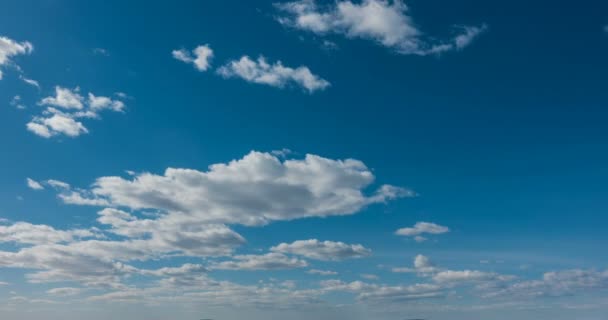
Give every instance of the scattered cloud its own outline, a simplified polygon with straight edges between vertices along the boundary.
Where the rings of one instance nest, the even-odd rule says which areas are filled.
[[[358,38],[371,40],[381,45],[392,49],[401,54],[425,55],[442,53],[462,49],[467,46],[487,28],[483,26],[465,26],[455,27],[458,32],[453,38],[439,42],[434,41],[419,30],[409,13],[408,8],[402,0],[364,0],[358,4],[347,0],[342,0],[326,5],[319,5],[313,0],[302,0],[291,2],[274,4],[281,14],[277,19],[282,25],[310,32],[322,36],[333,34],[338,34],[350,38]]]
[[[21,110],[26,109],[26,106],[22,103],[22,99],[20,95],[15,95],[11,100],[10,105],[16,108]]]
[[[198,46],[190,52],[186,49],[172,50],[172,56],[176,59],[183,62],[193,64],[197,70],[202,71],[207,71],[210,67],[210,63],[214,55],[213,51],[208,44],[203,45]]]
[[[410,237],[414,237],[414,240],[418,242],[422,242],[428,239],[422,236],[424,234],[434,234],[432,235],[442,234],[446,233],[450,231],[448,227],[442,226],[434,223],[424,222],[418,222],[412,227],[402,228],[396,231],[395,234]]]
[[[217,71],[223,78],[232,78],[237,77],[249,82],[281,88],[291,85],[299,86],[311,93],[319,90],[323,90],[330,86],[330,83],[324,79],[312,73],[308,67],[302,66],[296,68],[286,67],[279,61],[269,64],[264,57],[260,57],[256,60],[253,60],[247,56],[243,56],[238,60],[231,61],[221,67]]]
[[[0,36],[0,80],[3,78],[2,67],[12,64],[11,58],[20,55],[29,54],[33,51],[34,47],[31,43],[26,41],[22,42],[18,42],[9,38],[4,36]]]
[[[36,190],[43,190],[44,188],[40,183],[30,178],[27,178],[26,181],[27,186],[31,189]]]
[[[286,243],[282,243],[270,249],[271,251],[276,252],[298,255],[312,259],[327,261],[336,261],[353,258],[361,258],[371,256],[371,250],[366,248],[359,244],[352,245],[341,242],[325,241],[320,241],[316,239],[311,239],[309,240],[299,240],[290,244]]]
[[[92,93],[88,93],[88,99],[82,96],[78,87],[71,89],[58,86],[55,89],[55,95],[44,98],[40,100],[39,105],[48,107],[40,115],[34,116],[26,126],[28,130],[41,137],[48,138],[58,135],[64,135],[70,137],[76,137],[89,132],[80,119],[100,119],[99,113],[106,110],[117,112],[124,112],[125,105],[122,101],[116,100],[103,96],[96,96]]]

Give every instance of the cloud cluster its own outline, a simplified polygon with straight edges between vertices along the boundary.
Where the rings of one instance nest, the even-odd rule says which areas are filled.
[[[19,55],[30,54],[33,50],[33,45],[29,42],[18,42],[7,37],[0,36],[0,81],[3,77],[2,67],[12,64],[11,58]]]
[[[449,232],[449,228],[444,226],[439,225],[434,223],[424,222],[418,222],[412,227],[402,228],[397,230],[394,234],[410,237],[414,237],[414,240],[418,242],[422,242],[428,239],[422,236],[424,234],[431,234],[435,235]]]
[[[296,68],[286,67],[279,61],[269,64],[264,57],[259,57],[256,61],[247,56],[243,56],[238,60],[231,61],[219,68],[217,72],[224,78],[228,78],[237,77],[249,82],[282,88],[288,85],[293,84],[301,87],[312,93],[319,90],[323,90],[331,85],[328,81],[312,73],[308,67],[300,66]]]
[[[41,137],[48,138],[58,135],[63,135],[71,137],[76,137],[82,134],[88,133],[88,130],[83,124],[80,119],[84,118],[95,119],[99,119],[99,113],[106,110],[116,112],[123,112],[125,107],[122,101],[103,96],[99,96],[89,93],[86,99],[80,93],[80,88],[71,89],[58,86],[55,89],[55,95],[44,98],[40,100],[39,105],[46,107],[42,114],[34,117],[26,126],[28,130]]]
[[[326,241],[320,241],[316,239],[311,239],[309,240],[299,240],[292,243],[282,243],[271,248],[271,251],[298,255],[312,259],[327,261],[336,261],[353,258],[361,258],[371,256],[371,250],[366,248],[359,244],[350,245],[342,242]]]
[[[121,293],[115,293],[122,299],[126,293],[123,280],[133,275],[160,277],[159,283],[164,286],[183,282],[206,283],[210,281],[204,274],[208,268],[194,264],[150,270],[142,270],[131,266],[130,262],[179,256],[221,259],[208,263],[209,270],[271,270],[301,268],[307,267],[309,263],[290,254],[322,260],[337,260],[367,256],[371,251],[360,245],[351,245],[340,242],[310,240],[278,245],[268,253],[259,255],[247,254],[233,255],[236,248],[245,243],[245,239],[227,225],[234,224],[255,226],[281,220],[353,214],[372,204],[410,195],[408,190],[386,185],[367,195],[364,191],[374,180],[373,174],[362,162],[354,159],[335,160],[309,154],[304,159],[285,159],[287,155],[275,155],[271,153],[251,152],[241,159],[211,165],[207,171],[188,169],[168,169],[163,176],[146,173],[129,175],[129,179],[120,177],[104,177],[97,179],[90,189],[79,189],[59,180],[31,181],[31,186],[56,190],[63,201],[72,204],[102,206],[96,218],[100,228],[59,230],[48,226],[21,222],[0,227],[0,241],[16,243],[17,251],[0,251],[0,267],[24,268],[35,271],[27,274],[28,281],[36,283],[51,282],[78,282],[85,286],[119,289]],[[53,101],[77,105],[64,96]],[[99,299],[111,299],[111,295]]]
[[[337,34],[350,38],[358,38],[371,40],[385,47],[391,48],[402,54],[424,55],[435,54],[462,49],[467,46],[481,33],[485,30],[485,26],[469,26],[459,27],[460,32],[451,39],[437,43],[427,39],[421,31],[417,28],[408,12],[408,8],[403,1],[399,0],[364,0],[358,4],[348,0],[341,0],[329,5],[319,5],[313,0],[301,0],[292,2],[275,4],[282,14],[277,20],[282,24],[290,27],[314,33],[318,35]]]

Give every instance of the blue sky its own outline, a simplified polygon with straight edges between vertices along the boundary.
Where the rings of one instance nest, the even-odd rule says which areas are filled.
[[[605,181],[608,177],[607,128],[608,6],[595,0],[570,4],[550,2],[424,1],[244,1],[236,3],[190,1],[154,2],[21,0],[0,3],[0,277],[0,313],[3,319],[108,319],[269,319],[405,319],[601,319],[608,311],[607,209]]]

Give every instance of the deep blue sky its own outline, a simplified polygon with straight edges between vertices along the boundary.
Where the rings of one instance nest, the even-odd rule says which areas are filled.
[[[279,24],[275,18],[281,13],[268,1],[223,2],[219,1],[17,1],[0,3],[0,36],[34,44],[33,53],[12,58],[27,77],[39,81],[40,90],[19,80],[16,68],[5,67],[0,86],[0,155],[0,217],[63,229],[96,226],[96,207],[63,204],[51,187],[39,192],[27,188],[25,178],[62,180],[78,188],[87,188],[99,177],[121,175],[128,170],[162,175],[166,167],[206,170],[209,165],[241,158],[251,151],[293,150],[290,158],[302,159],[307,152],[331,159],[358,158],[370,168],[376,181],[365,193],[371,193],[383,183],[412,189],[419,195],[364,207],[355,215],[276,222],[262,227],[230,226],[248,241],[237,253],[262,253],[277,243],[313,239],[359,243],[373,250],[373,256],[334,264],[317,263],[313,269],[334,269],[341,274],[326,279],[357,280],[360,273],[379,275],[378,285],[415,284],[415,276],[392,273],[386,266],[410,266],[417,253],[431,257],[437,265],[454,270],[480,270],[518,276],[522,279],[540,279],[545,272],[563,270],[604,270],[608,265],[605,249],[607,243],[608,115],[608,31],[608,5],[600,1],[462,1],[412,0],[405,2],[417,27],[434,39],[449,38],[452,25],[487,25],[487,30],[464,49],[431,56],[404,55],[366,39],[344,37],[339,34],[318,35]],[[331,87],[310,94],[295,86],[278,88],[218,77],[213,69],[203,73],[171,57],[172,49],[190,49],[206,43],[214,50],[213,68],[244,55],[282,61],[287,66],[304,66],[331,83]],[[100,119],[86,122],[89,133],[75,138],[60,136],[45,139],[26,130],[25,125],[45,108],[36,104],[44,97],[53,96],[56,85],[108,96],[116,92],[127,93],[125,113],[104,113]],[[248,284],[264,279],[297,280],[302,287],[313,287],[318,278],[299,270],[279,271],[215,271],[214,278]],[[0,288],[0,297],[10,299],[10,294],[40,299],[51,286],[29,284],[24,276],[30,269],[0,269],[0,280],[11,284]],[[592,308],[567,312],[595,320],[606,309],[606,275],[597,291],[585,296],[573,295],[562,304],[600,304]],[[396,229],[413,226],[419,220],[449,226],[450,233],[430,236],[423,244],[394,234]],[[152,269],[189,262],[206,264],[209,260],[192,257],[133,263],[136,267]],[[465,299],[447,302],[461,307],[494,303],[467,292]],[[521,319],[549,319],[551,312],[539,310],[521,314]],[[21,111],[8,103],[19,94],[27,108]],[[353,298],[328,296],[329,303],[353,303]],[[561,297],[533,302],[540,310]],[[5,241],[4,250],[14,251],[22,245]],[[501,311],[484,313],[487,319],[501,319]],[[7,304],[9,319],[23,318]],[[330,39],[338,48],[326,49],[320,43]],[[103,48],[108,54],[94,53],[94,48]],[[54,287],[79,287],[72,283]]]

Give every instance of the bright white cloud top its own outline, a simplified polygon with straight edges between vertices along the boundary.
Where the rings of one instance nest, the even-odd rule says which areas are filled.
[[[405,3],[400,0],[365,0],[359,3],[348,1],[339,1],[325,5],[317,4],[316,0],[301,0],[292,2],[276,4],[276,6],[283,15],[279,16],[278,21],[282,24],[294,28],[307,31],[322,36],[330,34],[339,34],[349,38],[358,38],[371,40],[381,45],[392,49],[402,54],[424,55],[437,54],[462,49],[467,46],[480,34],[485,30],[486,26],[470,26],[458,27],[459,33],[451,39],[441,42],[432,41],[419,30],[408,13],[408,8]]]

